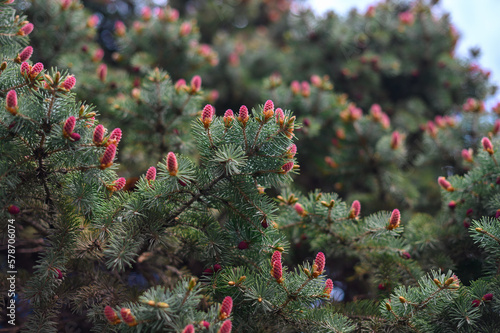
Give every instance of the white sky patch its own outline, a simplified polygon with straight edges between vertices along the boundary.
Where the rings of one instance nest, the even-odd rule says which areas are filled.
[[[478,62],[481,67],[492,72],[491,76],[491,80],[495,85],[500,85],[500,19],[497,17],[500,12],[500,0],[441,0],[438,6],[443,12],[449,12],[451,15],[451,21],[460,33],[460,38],[457,47],[457,54],[461,57],[469,57],[469,49],[473,47],[479,47],[481,50],[481,55]],[[316,13],[321,14],[329,10],[333,10],[340,15],[345,15],[353,8],[357,8],[359,13],[364,13],[369,5],[380,2],[376,0],[309,0],[308,4]],[[486,104],[490,106],[500,100],[500,91]]]

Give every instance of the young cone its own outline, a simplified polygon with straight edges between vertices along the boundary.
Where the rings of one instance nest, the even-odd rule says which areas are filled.
[[[352,204],[351,209],[349,214],[349,218],[353,218],[357,219],[360,213],[361,207],[360,202],[357,200],[355,200]]]
[[[325,282],[325,287],[323,293],[326,295],[330,296],[331,293],[333,289],[333,281],[331,279],[327,279]]]
[[[33,52],[33,48],[34,47],[28,46],[22,51],[21,51],[16,59],[15,59],[17,63],[25,62],[26,61],[32,56]]]
[[[104,310],[104,314],[106,318],[110,324],[115,325],[121,322],[116,312],[110,306],[106,306]]]
[[[320,252],[319,252],[316,257],[315,262],[313,266],[314,270],[313,275],[313,277],[317,277],[317,276],[321,275],[324,270],[326,262],[326,259],[324,253]]]
[[[156,168],[154,167],[150,167],[147,172],[146,175],[146,179],[148,182],[149,183],[155,180],[156,178]]]
[[[219,330],[218,333],[231,333],[232,329],[232,322],[230,320],[226,320],[222,325]]]
[[[93,138],[93,142],[96,146],[100,146],[102,143],[104,139],[105,130],[104,126],[100,124],[94,129]]]
[[[186,326],[182,332],[183,333],[194,333],[195,331],[193,324],[190,324]]]
[[[247,107],[244,105],[242,105],[239,110],[238,120],[242,123],[243,127],[245,127],[247,122],[248,122],[249,118],[248,111]]]
[[[13,115],[16,115],[19,107],[18,108],[17,94],[15,90],[11,90],[7,93],[6,100],[6,107],[7,111]]]
[[[73,115],[66,120],[64,125],[63,128],[63,135],[68,138],[71,137],[71,133],[72,134],[76,124],[76,119]]]
[[[103,170],[111,166],[115,157],[116,151],[116,147],[113,143],[106,148],[104,155],[101,158],[101,160],[100,169]]]
[[[231,297],[230,296],[226,296],[228,297],[225,297],[221,305],[221,307],[219,313],[219,319],[222,320],[223,320],[229,317],[231,313],[233,305],[233,301]]]
[[[389,223],[387,227],[388,230],[392,230],[398,228],[400,224],[400,212],[398,209],[394,209],[389,220]]]
[[[168,172],[169,171],[170,176],[176,176],[178,171],[178,165],[176,156],[173,152],[169,152],[167,156],[166,163]]]

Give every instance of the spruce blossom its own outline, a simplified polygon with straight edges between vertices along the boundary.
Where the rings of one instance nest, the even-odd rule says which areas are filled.
[[[81,135],[78,133],[73,132],[72,134],[71,132],[70,139],[71,141],[76,142],[80,140],[81,139]]]
[[[249,118],[248,110],[246,106],[244,105],[242,105],[239,110],[238,120],[242,123],[243,127],[245,127],[247,122],[248,122]]]
[[[113,308],[108,305],[109,306],[105,306],[104,313],[104,314],[106,318],[110,324],[115,325],[119,324],[121,321],[118,316],[116,312],[113,309]]]
[[[392,230],[398,228],[400,225],[400,212],[398,209],[394,209],[391,214],[389,221],[389,225],[388,223],[387,228],[389,230]]]
[[[15,215],[19,214],[20,210],[20,208],[18,206],[14,205],[10,205],[7,210],[10,214]]]
[[[113,190],[116,191],[122,190],[125,187],[126,183],[126,179],[123,177],[121,177],[119,178],[113,182]]]
[[[110,134],[110,135],[106,143],[106,145],[108,145],[113,144],[117,146],[120,142],[122,137],[122,132],[120,128],[115,128]]]
[[[76,119],[73,115],[66,120],[64,125],[63,128],[63,135],[68,138],[70,137],[74,130],[76,123]]]
[[[483,148],[486,151],[491,155],[493,155],[494,151],[493,146],[491,142],[487,137],[483,137],[481,141]]]
[[[272,256],[271,259],[271,263],[272,267],[274,265],[274,261],[280,261],[281,263],[281,252],[279,251],[275,251]]]
[[[28,46],[19,53],[15,60],[17,63],[21,63],[26,61],[32,56],[33,52],[33,48],[32,46]]]
[[[34,27],[35,26],[31,23],[27,23],[21,28],[20,29],[18,33],[19,35],[24,36],[28,35],[33,31]]]
[[[101,82],[106,82],[107,74],[107,66],[106,64],[102,64],[98,67],[97,72],[98,78],[99,78]]]
[[[201,121],[206,129],[208,129],[213,120],[213,116],[215,111],[212,105],[208,104],[207,103],[203,109],[201,117]]]
[[[449,192],[453,192],[455,190],[454,188],[449,181],[447,181],[445,177],[439,177],[438,180],[439,185],[444,189]]]
[[[119,20],[115,22],[114,27],[115,34],[120,37],[124,37],[126,34],[126,28],[125,24],[121,21],[119,21]]]
[[[62,85],[64,89],[69,90],[73,89],[76,83],[76,78],[73,76],[68,76],[64,81]]]
[[[470,147],[469,149],[463,149],[461,153],[462,157],[464,160],[465,161],[471,163],[474,161],[473,156],[473,151]]]
[[[303,216],[307,215],[307,214],[303,207],[300,203],[296,203],[294,206],[295,211],[296,211],[299,216]]]
[[[267,100],[264,106],[263,111],[264,117],[264,121],[266,121],[271,118],[274,114],[274,104],[272,100]]]
[[[104,138],[105,133],[105,129],[103,125],[101,124],[100,124],[94,129],[93,136],[93,143],[97,146],[98,146],[102,145]]]
[[[18,105],[17,94],[15,90],[11,90],[7,93],[6,100],[6,108],[8,112],[15,116],[16,115],[19,108]]]
[[[230,296],[226,296],[228,297],[225,297],[221,305],[219,313],[219,320],[224,320],[230,317],[233,305],[233,301],[231,297]]]
[[[272,270],[271,274],[273,278],[274,277],[279,284],[283,283],[282,272],[282,267],[281,258],[280,260],[276,260],[273,262],[272,263]]]
[[[167,155],[166,161],[167,169],[170,175],[172,176],[176,176],[178,171],[178,164],[176,156],[173,152],[169,152]]]
[[[195,75],[191,80],[190,85],[190,93],[193,94],[200,92],[202,83],[202,80],[200,76],[199,75]]]
[[[23,76],[28,76],[31,70],[31,67],[27,62],[24,62],[21,64],[20,71]]]
[[[223,121],[225,125],[226,129],[227,128],[231,126],[234,119],[234,114],[232,110],[230,109],[228,109],[224,114]]]
[[[299,94],[301,90],[301,86],[299,81],[295,80],[291,82],[290,88],[292,92],[293,95],[297,95]]]
[[[150,183],[156,179],[156,168],[154,167],[150,167],[147,172],[146,175],[146,180]]]
[[[186,84],[186,80],[184,79],[181,79],[177,80],[174,87],[177,93],[179,93],[188,89],[187,85]]]
[[[307,81],[303,81],[301,84],[301,93],[302,97],[307,98],[310,96],[311,92],[310,86],[308,82]]]
[[[192,27],[190,23],[188,22],[183,22],[180,27],[179,31],[179,35],[180,37],[184,37],[190,34],[192,29]]]
[[[182,333],[194,333],[195,331],[193,324],[189,324],[183,329]]]
[[[33,80],[35,78],[43,71],[44,67],[42,63],[38,62],[39,63],[34,64],[31,68],[29,75]]]
[[[391,139],[391,144],[390,142],[391,149],[393,149],[394,150],[399,148],[401,143],[401,135],[398,131],[394,131],[392,134]]]
[[[106,148],[106,149],[102,157],[101,156],[100,167],[103,170],[111,166],[115,157],[116,151],[116,147],[113,143]]]
[[[231,333],[232,329],[232,324],[231,320],[228,320],[224,321],[219,330],[218,333]]]
[[[333,286],[333,281],[331,279],[327,279],[325,282],[325,287],[323,293],[329,296],[333,290],[334,284]]]
[[[360,214],[361,206],[360,202],[357,200],[356,200],[352,203],[349,215],[349,218],[358,218],[359,214]]]
[[[293,169],[294,164],[291,160],[290,162],[288,162],[283,165],[282,164],[282,169],[284,173],[288,173],[289,172]]]
[[[315,262],[313,267],[315,267],[313,276],[316,277],[323,273],[325,267],[326,261],[326,260],[325,256],[323,252],[319,252],[316,257]]]
[[[130,327],[137,326],[138,323],[137,322],[135,316],[131,313],[131,309],[127,308],[121,308],[120,313],[121,316],[124,323],[128,325]]]
[[[284,121],[285,118],[283,110],[281,108],[277,108],[275,111],[276,121],[282,128]]]

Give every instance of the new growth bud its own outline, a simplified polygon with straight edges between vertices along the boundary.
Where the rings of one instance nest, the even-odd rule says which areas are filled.
[[[63,133],[64,137],[68,138],[71,137],[71,133],[72,134],[75,127],[76,121],[76,119],[73,115],[66,120],[64,125],[63,128]]]
[[[17,94],[15,90],[11,90],[7,93],[6,100],[6,110],[10,113],[15,116],[16,115],[19,108],[18,105]]]
[[[63,88],[69,91],[70,90],[75,86],[76,82],[76,78],[73,76],[68,76],[65,80],[62,85]]]
[[[323,273],[325,267],[326,259],[324,253],[320,252],[319,252],[316,257],[315,262],[313,266],[314,270],[313,275],[313,277],[316,277]]]
[[[279,126],[282,127],[284,122],[285,117],[284,114],[283,110],[281,108],[277,108],[275,111],[276,121]]]
[[[172,176],[176,176],[178,171],[178,165],[176,156],[173,152],[169,152],[167,156],[166,162],[167,170],[168,170],[170,175]]]
[[[194,94],[200,91],[201,89],[202,80],[200,76],[199,75],[195,75],[191,80],[190,84],[191,86],[190,94]]]
[[[351,208],[349,215],[349,218],[353,219],[357,219],[360,213],[361,207],[360,202],[357,200],[356,200],[352,203]]]
[[[20,210],[20,208],[18,206],[14,205],[10,205],[7,210],[10,214],[15,215],[19,214]]]
[[[481,141],[483,148],[486,151],[491,155],[495,154],[494,153],[494,151],[493,146],[491,142],[487,137],[483,137]]]
[[[20,28],[17,34],[23,36],[29,35],[33,30],[34,29],[34,25],[31,23],[27,23],[27,24]]]
[[[300,203],[296,203],[294,206],[294,208],[298,215],[302,217],[307,215],[307,213],[304,209],[302,205]]]
[[[102,143],[104,139],[105,130],[104,126],[100,124],[94,129],[93,138],[93,142],[96,146],[100,146]]]
[[[247,107],[244,105],[242,105],[239,110],[238,120],[242,123],[243,127],[245,127],[247,122],[248,122],[249,118],[248,111]]]
[[[231,333],[232,329],[232,322],[230,320],[226,320],[221,326],[218,332],[219,333]]]
[[[445,177],[439,177],[438,180],[439,185],[444,189],[449,192],[453,192],[455,190],[451,183],[446,180]]]
[[[15,60],[17,63],[21,63],[26,61],[31,57],[33,53],[33,48],[30,46],[28,46],[24,49],[23,49],[16,58]]]
[[[226,296],[228,297],[225,297],[221,305],[221,307],[219,313],[219,320],[223,320],[228,318],[230,315],[232,310],[233,302],[232,298],[230,296]]]
[[[107,65],[105,64],[101,64],[98,68],[97,72],[99,80],[102,82],[105,82],[107,77]]]
[[[472,163],[473,161],[473,152],[472,148],[468,148],[470,149],[463,149],[461,153],[463,159],[467,162]]]
[[[110,144],[106,149],[102,157],[101,158],[100,165],[100,169],[103,170],[111,166],[115,157],[116,151],[116,147],[114,144]]]
[[[333,289],[333,281],[331,279],[327,279],[325,282],[325,287],[323,293],[329,296],[330,296],[331,293]]]
[[[113,191],[117,191],[121,190],[125,187],[126,183],[126,179],[123,177],[121,177],[119,178],[113,182]]]
[[[154,167],[150,167],[147,172],[146,175],[146,180],[148,181],[148,185],[149,184],[156,179],[156,168]]]
[[[271,275],[275,278],[277,282],[281,284],[283,282],[282,273],[282,268],[281,257],[280,260],[276,260],[273,262],[272,263],[272,268]]]
[[[122,136],[122,132],[120,128],[115,128],[111,133],[106,143],[106,145],[108,145],[113,144],[117,146],[121,140]]]
[[[263,111],[264,117],[264,121],[266,121],[272,117],[273,117],[274,113],[274,105],[273,101],[269,100],[267,100],[264,106]]]
[[[394,131],[392,134],[391,139],[391,144],[390,142],[391,148],[391,149],[395,150],[399,148],[401,141],[401,135],[398,131]]]
[[[125,36],[126,32],[126,28],[125,24],[121,21],[116,21],[114,26],[115,34],[120,37],[121,37]]]
[[[293,169],[294,163],[292,161],[285,163],[282,167],[283,173],[287,173]]]
[[[115,325],[121,322],[121,321],[116,313],[110,306],[106,306],[104,310],[104,314],[106,318],[110,324]]]
[[[387,227],[388,230],[392,230],[398,228],[400,224],[400,212],[398,209],[394,209],[389,220],[389,224]]]
[[[286,154],[286,156],[291,159],[292,158],[294,157],[297,152],[297,146],[294,144],[293,144],[287,149]]]
[[[130,327],[136,326],[138,324],[135,317],[131,314],[131,310],[127,308],[121,308],[120,314],[124,322]]]
[[[234,114],[232,110],[230,109],[228,109],[224,114],[223,121],[225,125],[226,128],[228,128],[231,126],[234,119]]]
[[[213,105],[207,104],[202,111],[201,120],[206,130],[207,129],[209,128],[211,123],[212,123],[214,111]]]
[[[182,332],[183,333],[194,333],[195,331],[193,324],[190,324],[186,326]]]

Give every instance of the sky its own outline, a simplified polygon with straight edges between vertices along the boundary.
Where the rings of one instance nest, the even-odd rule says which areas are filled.
[[[472,47],[479,47],[481,50],[481,55],[478,62],[483,68],[492,72],[491,81],[500,87],[500,19],[497,17],[500,12],[500,0],[441,0],[437,7],[444,12],[449,12],[451,15],[451,20],[459,32],[461,36],[459,40],[457,54],[462,57],[469,57],[468,50]],[[347,14],[352,7],[358,8],[359,11],[364,12],[369,5],[378,2],[377,0],[308,0],[311,7],[318,13],[323,13],[328,10],[332,10],[341,15]],[[490,106],[500,100],[500,91],[486,104]]]

